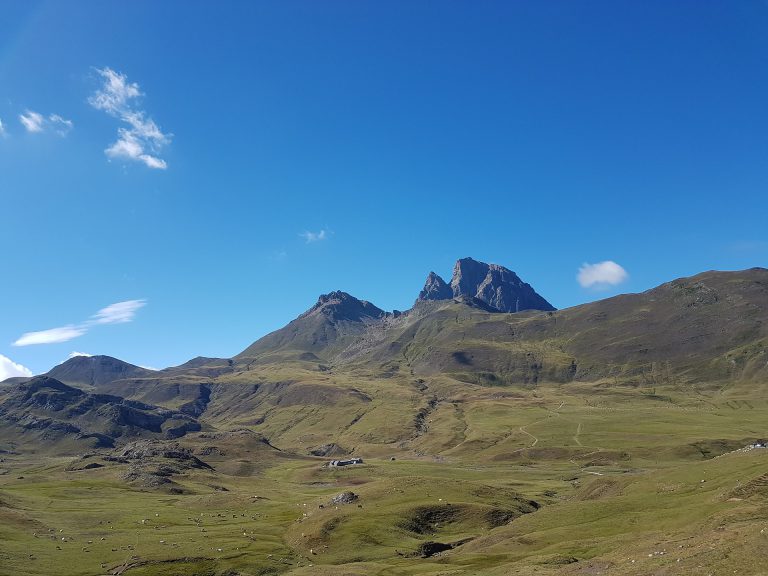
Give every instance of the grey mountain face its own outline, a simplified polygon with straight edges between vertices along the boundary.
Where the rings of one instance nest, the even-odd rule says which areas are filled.
[[[480,262],[468,257],[457,261],[454,267],[452,279],[449,286],[438,276],[432,272],[428,277],[424,288],[420,294],[418,300],[440,300],[464,297],[475,298],[502,312],[515,312],[527,310],[551,311],[556,309],[535,291],[529,284],[525,283],[512,271],[502,266]]]
[[[443,300],[453,298],[453,293],[450,286],[439,276],[435,272],[430,272],[428,276],[424,287],[420,293],[419,292],[418,300]]]

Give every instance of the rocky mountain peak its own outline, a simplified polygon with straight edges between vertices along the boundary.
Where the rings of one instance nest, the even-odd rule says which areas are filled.
[[[443,300],[452,298],[453,294],[450,286],[438,275],[434,272],[430,272],[426,280],[424,287],[419,294],[418,300]]]
[[[334,291],[327,294],[324,294],[319,297],[317,303],[301,317],[317,314],[323,314],[333,321],[337,321],[341,320],[358,322],[367,320],[378,319],[385,315],[385,312],[369,302],[358,299],[343,291]]]
[[[424,288],[419,296],[419,300],[441,300],[453,298],[473,298],[483,302],[493,309],[503,312],[515,312],[527,310],[537,310],[550,311],[556,309],[535,291],[530,285],[524,282],[512,271],[500,265],[481,262],[468,257],[460,259],[455,264],[451,281],[449,286],[436,274],[430,273]]]

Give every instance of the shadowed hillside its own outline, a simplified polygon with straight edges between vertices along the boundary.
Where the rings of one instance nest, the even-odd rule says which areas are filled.
[[[102,385],[118,380],[151,376],[154,372],[109,356],[97,355],[95,356],[76,356],[53,368],[46,375],[70,385],[92,387],[98,388]]]
[[[159,407],[104,394],[91,394],[46,376],[39,376],[8,391],[0,397],[0,425],[6,438],[16,438],[20,443],[35,444],[40,451],[54,449],[66,453],[79,444],[81,449],[88,445],[101,446],[113,446],[118,438],[127,439],[138,437],[176,438],[200,429],[200,425],[190,416]]]

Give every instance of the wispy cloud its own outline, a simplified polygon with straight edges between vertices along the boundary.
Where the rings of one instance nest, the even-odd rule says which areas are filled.
[[[5,128],[5,127],[1,119],[0,120],[0,137],[4,136],[7,134]]]
[[[94,356],[91,354],[82,352],[74,351],[68,355],[67,359],[71,359],[77,357],[89,357]]]
[[[580,285],[585,288],[593,288],[602,289],[620,284],[627,280],[629,276],[626,270],[614,261],[604,261],[594,264],[585,263],[579,269],[577,276],[577,280]]]
[[[31,133],[38,133],[43,131],[44,116],[34,111],[27,110],[26,112],[19,115],[19,120],[27,131]]]
[[[0,355],[0,382],[1,382],[8,378],[15,377],[30,377],[33,375],[31,370],[20,364],[14,362],[4,355]]]
[[[67,135],[74,125],[72,121],[65,119],[57,114],[51,114],[46,118],[42,114],[27,109],[25,112],[19,115],[19,120],[26,130],[30,133],[41,133],[45,131],[52,131],[62,137]]]
[[[320,231],[316,232],[308,231],[304,231],[298,235],[303,238],[306,243],[312,243],[325,240],[328,238],[329,234],[325,229],[321,229]]]
[[[158,155],[170,141],[171,135],[162,132],[155,122],[145,112],[136,106],[136,101],[143,95],[138,84],[129,82],[125,75],[106,67],[97,70],[103,81],[102,85],[88,100],[90,105],[125,123],[127,127],[118,127],[118,140],[105,149],[105,154],[110,158],[142,162],[149,168],[166,169],[168,164]]]
[[[138,309],[146,305],[146,300],[130,300],[113,304],[101,309],[88,320],[80,323],[41,331],[23,333],[12,345],[16,347],[43,344],[63,343],[79,337],[87,333],[93,326],[109,324],[125,323],[133,320]],[[70,356],[87,354],[73,352]]]
[[[137,311],[142,307],[146,305],[146,300],[132,300],[116,303],[108,306],[98,311],[93,317],[95,324],[108,324],[129,322],[133,320]]]
[[[48,118],[48,122],[54,131],[61,136],[66,136],[67,134],[74,126],[72,121],[63,118],[57,114],[51,114]]]
[[[33,332],[29,332],[24,334],[12,344],[18,347],[32,345],[59,343],[68,341],[81,336],[87,332],[87,327],[72,325],[68,326]]]

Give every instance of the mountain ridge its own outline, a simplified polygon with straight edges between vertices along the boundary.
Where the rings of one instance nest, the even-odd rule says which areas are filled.
[[[400,314],[390,313],[340,290],[321,295],[315,304],[284,327],[262,337],[230,359],[197,357],[180,366],[153,372],[108,356],[75,357],[53,368],[47,375],[70,385],[116,393],[128,386],[139,398],[147,386],[172,385],[184,392],[184,402],[194,402],[208,393],[204,387],[222,378],[236,378],[256,366],[296,361],[313,370],[325,364],[351,365],[366,361],[366,355],[390,366],[411,365],[412,372],[430,374],[436,370],[454,374],[486,373],[509,383],[530,383],[545,379],[562,382],[602,377],[611,372],[634,378],[659,362],[691,374],[702,374],[711,369],[720,379],[743,373],[726,365],[746,366],[744,374],[763,373],[756,356],[765,344],[763,283],[768,284],[768,269],[756,267],[740,271],[707,271],[691,277],[678,278],[638,294],[625,294],[557,311],[527,311],[505,315],[477,296],[418,300],[413,308]],[[145,398],[155,401],[168,397],[157,389]],[[445,323],[448,317],[465,317],[470,324]],[[478,276],[464,279],[474,288]],[[539,352],[522,352],[534,345]],[[434,283],[439,276],[430,274]]]

